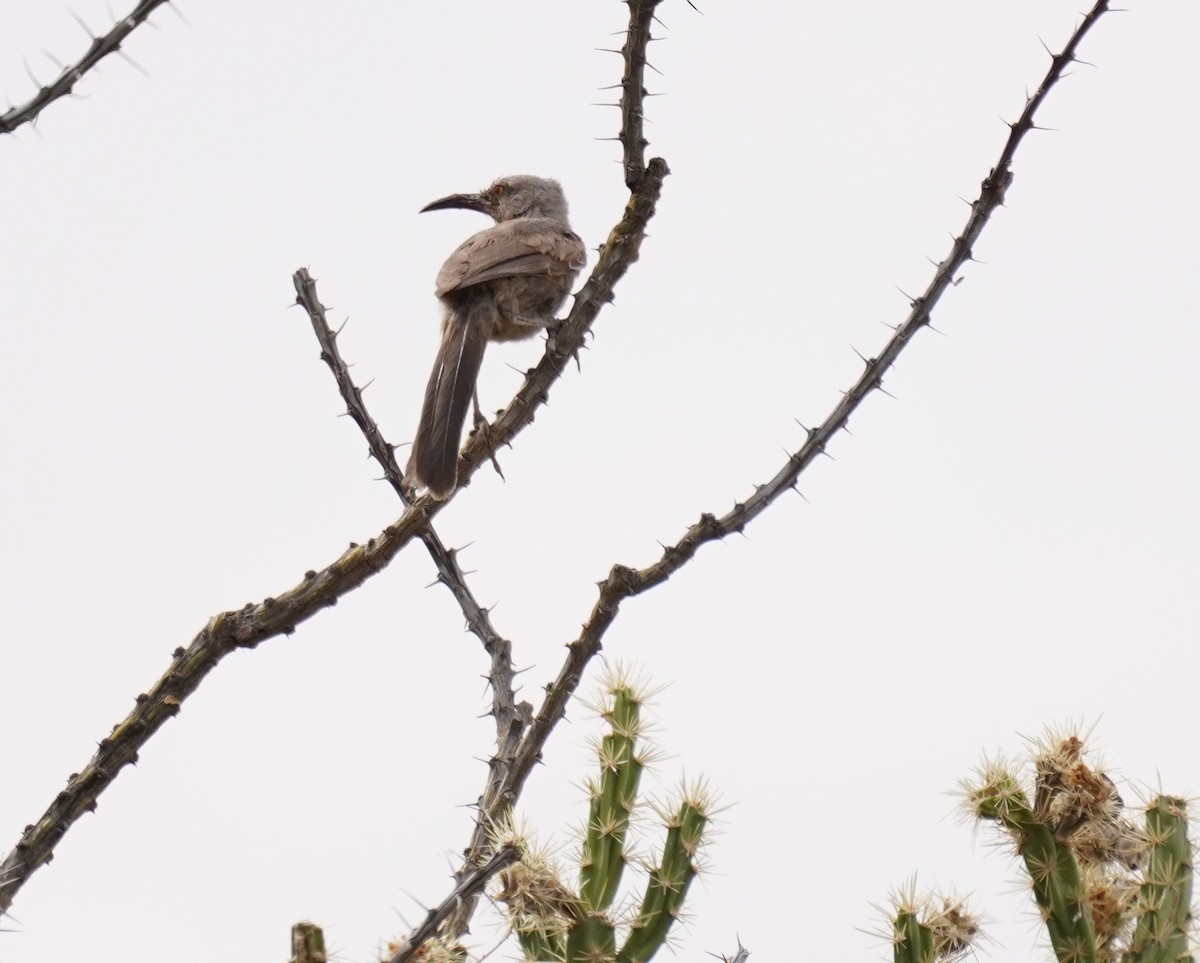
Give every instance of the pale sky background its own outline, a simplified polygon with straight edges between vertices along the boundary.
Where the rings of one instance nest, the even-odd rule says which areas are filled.
[[[889,958],[872,905],[906,880],[970,893],[991,923],[983,960],[1050,958],[1012,861],[955,818],[954,786],[986,752],[1017,750],[1046,723],[1085,720],[1129,801],[1147,785],[1200,794],[1195,701],[1200,450],[1196,52],[1200,7],[1182,0],[1134,2],[1096,27],[1072,76],[1055,91],[1015,163],[1015,182],[968,269],[888,379],[811,473],[742,537],[709,547],[665,586],[625,605],[604,650],[668,687],[657,699],[658,791],[703,773],[729,804],[677,958],[733,951],[738,933],[756,960]],[[466,211],[417,216],[424,202],[519,171],[560,178],[579,234],[594,248],[617,220],[625,199],[606,85],[618,82],[625,6],[616,2],[183,3],[136,32],[127,51],[148,76],[116,58],[0,148],[4,364],[0,720],[5,745],[0,837],[5,852],[211,614],[280,592],[394,520],[400,510],[348,418],[292,292],[291,271],[308,266],[335,320],[351,319],[341,344],[387,437],[408,441],[437,340],[434,274],[454,245],[488,222]],[[703,511],[723,511],[771,475],[833,404],[886,337],[947,250],[1024,100],[1078,20],[1077,1],[743,4],[665,2],[666,41],[653,45],[649,137],[673,169],[641,257],[598,322],[592,346],[503,461],[507,483],[485,469],[436,523],[447,544],[465,545],[471,584],[513,646],[535,703],[614,562],[647,565]],[[0,942],[4,962],[287,960],[289,925],[313,917],[343,960],[363,963],[447,893],[493,741],[482,679],[488,661],[416,543],[379,576],[295,633],[226,659],[21,893]],[[64,4],[0,0],[0,96],[21,103],[48,80],[88,42]],[[560,839],[579,819],[592,717],[576,705],[530,784],[522,812]],[[481,387],[486,409],[504,405],[542,349],[534,342],[488,351]],[[69,7],[99,31],[113,22],[104,2],[79,0]],[[490,947],[500,932],[481,915],[472,946]]]

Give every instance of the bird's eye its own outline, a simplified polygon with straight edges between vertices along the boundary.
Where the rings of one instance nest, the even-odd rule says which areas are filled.
[[[506,186],[503,184],[494,184],[490,192],[495,196],[500,196],[504,194],[506,190]]]

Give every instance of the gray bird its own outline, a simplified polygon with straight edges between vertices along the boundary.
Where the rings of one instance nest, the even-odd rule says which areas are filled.
[[[569,226],[567,202],[560,185],[554,180],[528,175],[500,178],[479,194],[453,194],[426,205],[421,212],[462,207],[490,215],[497,224],[468,238],[450,255],[437,276],[436,293],[445,309],[440,347],[428,384],[405,478],[407,484],[426,487],[436,498],[445,498],[456,486],[458,450],[468,405],[471,400],[487,342],[528,338],[552,324],[587,256],[582,242]]]

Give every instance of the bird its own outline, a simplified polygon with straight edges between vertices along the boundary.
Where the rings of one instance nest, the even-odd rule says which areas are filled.
[[[420,212],[458,208],[478,211],[490,216],[496,224],[467,238],[447,259],[437,275],[436,294],[444,309],[440,344],[426,392],[405,475],[407,486],[426,489],[440,501],[456,488],[458,452],[468,405],[472,399],[487,342],[526,339],[550,326],[586,261],[586,249],[569,224],[567,199],[558,181],[528,174],[500,177],[482,192],[452,194],[427,204]]]

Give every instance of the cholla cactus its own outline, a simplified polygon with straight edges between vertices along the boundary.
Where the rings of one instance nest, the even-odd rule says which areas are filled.
[[[1069,963],[1190,963],[1191,846],[1187,834],[1187,806],[1181,798],[1159,795],[1146,808],[1144,829],[1124,817],[1124,804],[1109,776],[1084,762],[1085,746],[1078,733],[1049,733],[1034,745],[1032,800],[1011,768],[1000,761],[987,762],[963,788],[969,813],[976,818],[995,822],[1010,838],[1028,873],[1057,960]]]
[[[1137,907],[1140,910],[1130,943],[1129,958],[1140,963],[1172,963],[1192,959],[1188,940],[1191,918],[1192,871],[1192,848],[1188,837],[1185,801],[1177,797],[1159,796],[1147,807],[1145,828],[1146,852]]]
[[[613,911],[626,866],[633,861],[628,833],[631,817],[639,805],[638,786],[647,761],[647,750],[638,743],[644,734],[640,715],[648,694],[618,671],[606,681],[604,702],[598,708],[608,730],[596,745],[600,775],[587,783],[590,813],[582,834],[577,889],[569,888],[559,867],[509,827],[499,835],[506,841],[519,841],[525,853],[521,861],[500,874],[501,889],[497,898],[505,905],[527,960],[569,963],[645,963],[661,948],[682,909],[689,886],[697,874],[697,853],[704,841],[714,803],[701,785],[687,789],[667,806],[653,807],[667,828],[659,861],[646,867],[649,877],[639,908],[630,915]]]
[[[1085,763],[1085,741],[1075,732],[1050,732],[1034,743],[1030,761],[1033,774],[1032,793],[1028,792],[1013,767],[1002,760],[986,761],[962,788],[969,817],[996,823],[1010,839],[1025,868],[1055,955],[1059,963],[1194,963],[1189,944],[1191,924],[1192,849],[1187,830],[1187,804],[1182,798],[1159,795],[1146,806],[1143,827],[1125,817],[1124,804],[1111,779],[1100,769]],[[911,887],[899,893],[889,914],[895,963],[944,963],[965,953],[975,943],[979,927],[961,903],[951,900],[916,899]]]

